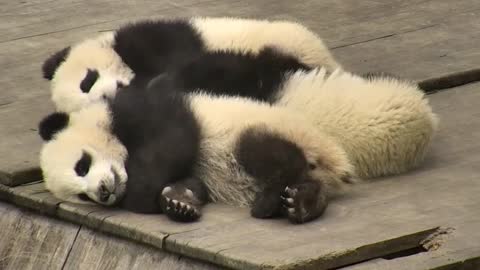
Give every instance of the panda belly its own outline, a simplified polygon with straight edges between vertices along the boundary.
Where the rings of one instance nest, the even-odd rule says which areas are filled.
[[[235,154],[235,149],[236,139],[229,134],[222,133],[218,133],[208,138],[204,138],[201,144],[200,151],[200,156],[196,165],[195,174],[206,186],[209,194],[210,201],[215,202],[219,202],[235,206],[246,207],[250,206],[253,201],[255,195],[259,190],[259,186],[255,179],[246,173],[242,166],[238,161]]]
[[[255,179],[246,173],[236,157],[236,148],[242,133],[247,127],[267,123],[269,118],[273,116],[276,110],[270,105],[243,98],[214,97],[206,94],[192,94],[191,99],[192,108],[201,126],[200,156],[196,164],[195,176],[205,183],[209,192],[210,199],[215,202],[220,202],[237,206],[249,206],[259,188]]]
[[[205,183],[210,193],[211,200],[239,206],[247,206],[251,204],[256,194],[267,186],[271,187],[276,186],[283,189],[290,183],[306,177],[315,182],[320,182],[328,192],[338,188],[342,183],[344,177],[353,174],[349,163],[342,149],[335,140],[317,130],[315,126],[302,115],[281,106],[274,106],[243,98],[217,98],[206,95],[193,95],[191,102],[192,108],[200,124],[201,130],[200,156],[196,163],[195,176]],[[307,167],[314,167],[309,171]]]

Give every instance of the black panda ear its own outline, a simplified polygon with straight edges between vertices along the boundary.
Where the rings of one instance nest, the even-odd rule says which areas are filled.
[[[58,132],[62,130],[68,125],[69,119],[69,115],[65,113],[61,112],[56,112],[47,116],[43,119],[41,121],[39,124],[39,134],[44,141],[48,141],[51,140],[54,135]]]
[[[52,55],[47,59],[45,61],[42,66],[43,77],[48,80],[52,80],[53,76],[59,65],[63,62],[64,62],[70,51],[70,47],[67,47],[57,52]]]

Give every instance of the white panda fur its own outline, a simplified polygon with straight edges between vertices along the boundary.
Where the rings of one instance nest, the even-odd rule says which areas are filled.
[[[121,58],[112,48],[114,40],[114,33],[104,33],[94,38],[88,39],[78,44],[71,47],[66,60],[62,62],[56,70],[51,82],[51,98],[58,110],[67,112],[81,109],[86,104],[100,100],[105,97],[113,97],[118,87],[119,83],[126,85],[133,79],[134,75],[133,71],[123,62]],[[87,94],[82,94],[80,87],[81,83],[86,77],[89,69],[97,71],[101,80],[97,80],[92,86]]]
[[[204,156],[200,161],[197,173],[206,183],[212,200],[237,205],[248,205],[252,202],[254,181],[242,172],[241,166],[237,166],[232,155],[234,145],[239,133],[250,125],[263,124],[300,146],[310,162],[323,164],[332,170],[325,176],[326,170],[318,170],[316,179],[326,182],[329,192],[337,190],[343,185],[342,177],[353,176],[365,179],[405,172],[417,166],[423,160],[437,125],[437,119],[422,92],[413,84],[395,79],[382,77],[369,80],[338,70],[328,77],[324,71],[298,72],[290,76],[286,81],[275,106],[270,106],[243,99],[228,98],[222,99],[213,99],[207,95],[203,96],[195,96],[192,100],[192,106],[199,117],[204,132],[201,151]]]
[[[266,46],[272,46],[286,53],[293,55],[305,64],[311,67],[324,67],[328,70],[332,71],[342,67],[334,58],[320,37],[303,25],[291,21],[281,20],[270,21],[266,20],[246,19],[242,19],[227,17],[222,18],[192,18],[191,23],[200,34],[208,50],[214,51],[219,50],[232,50],[238,52],[250,52],[257,53]]]
[[[124,192],[127,178],[124,165],[127,155],[125,147],[119,142],[115,136],[105,131],[109,128],[111,117],[106,103],[95,103],[69,116],[67,122],[68,127],[57,133],[54,140],[49,140],[44,144],[40,153],[40,163],[45,181],[46,188],[59,198],[70,202],[81,203],[89,202],[78,198],[80,194],[86,195],[95,202],[107,205],[114,204]],[[94,156],[94,163],[85,177],[80,177],[75,174],[74,166],[81,157],[85,150]],[[115,186],[115,193],[105,202],[99,201],[99,191],[102,184],[111,187]]]
[[[163,72],[171,67],[193,58],[205,51],[228,51],[236,53],[247,53],[258,54],[263,48],[271,47],[296,58],[300,62],[311,67],[325,66],[329,71],[340,67],[322,41],[317,35],[298,23],[286,21],[275,21],[233,18],[222,18],[197,17],[188,19],[178,19],[154,21],[142,21],[132,24],[128,24],[114,31],[101,34],[55,53],[44,62],[43,69],[44,77],[51,80],[51,96],[57,110],[68,112],[75,111],[95,100],[113,97],[119,87],[129,84],[134,79],[145,80]],[[79,85],[85,81],[89,69],[97,74],[89,80],[88,88],[82,92]],[[168,44],[163,48],[155,47],[164,43]],[[145,71],[145,67],[153,67],[153,70]]]
[[[205,93],[187,93],[187,106],[198,121],[200,130],[199,153],[194,165],[193,175],[206,185],[211,201],[225,203],[237,206],[251,206],[259,190],[258,179],[254,179],[239,162],[236,148],[245,131],[250,129],[261,130],[274,134],[299,147],[309,164],[315,165],[308,171],[308,177],[321,186],[316,213],[310,214],[308,209],[295,209],[288,204],[288,217],[295,222],[306,222],[321,214],[326,205],[326,198],[346,185],[356,181],[356,177],[367,178],[403,172],[416,167],[423,159],[437,125],[437,120],[422,92],[413,84],[390,78],[362,78],[344,71],[336,71],[328,77],[324,69],[287,75],[276,104],[272,105],[245,98],[212,96]],[[73,128],[70,124],[66,131],[61,131],[52,142],[46,144],[41,156],[43,165],[58,159],[57,155],[72,155],[74,149],[62,148],[61,136],[69,137],[66,132]],[[91,117],[82,121],[92,121],[91,127],[98,126],[99,120],[105,127],[105,118]],[[177,202],[168,192],[163,192],[166,203]],[[65,185],[60,189],[65,189],[70,183],[79,179],[62,177]],[[127,199],[132,185],[137,185],[130,177],[127,183]],[[64,170],[71,170],[72,164],[51,173],[62,175]],[[112,128],[100,128],[98,132],[105,132],[106,137],[111,136]],[[164,191],[175,189],[175,184],[163,183]],[[132,199],[134,204],[145,197],[137,193]],[[168,214],[172,207],[164,203],[163,209]],[[78,142],[73,147],[81,148],[89,144]],[[153,178],[140,184],[150,187]],[[184,142],[180,139],[172,145],[181,146]],[[46,154],[48,148],[53,148],[57,144],[56,150]],[[194,206],[182,204],[188,211]],[[144,154],[154,151],[148,148]],[[290,204],[294,198],[286,198]],[[54,168],[42,167],[43,171]],[[109,107],[102,107],[111,113]],[[47,183],[53,180],[45,177]],[[155,143],[162,143],[160,138]],[[261,148],[257,154],[262,155]]]
[[[270,132],[280,135],[285,140],[293,142],[302,149],[309,163],[316,164],[321,162],[323,166],[319,166],[313,171],[314,179],[322,181],[330,194],[336,193],[345,184],[342,178],[354,176],[354,168],[348,159],[347,154],[334,138],[325,133],[318,130],[307,120],[303,114],[283,107],[270,105],[242,98],[214,98],[207,94],[202,95],[193,95],[191,99],[191,105],[199,120],[203,131],[199,159],[195,175],[205,183],[209,192],[210,199],[215,202],[220,202],[236,206],[251,206],[258,188],[257,181],[245,171],[236,159],[234,154],[237,143],[242,132],[251,127],[265,129]]]

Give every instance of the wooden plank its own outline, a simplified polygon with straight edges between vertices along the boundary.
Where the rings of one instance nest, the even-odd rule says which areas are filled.
[[[431,241],[439,241],[441,245],[437,248],[428,252],[424,252],[414,255],[391,259],[378,259],[361,263],[339,269],[344,270],[380,270],[384,269],[405,270],[411,270],[420,269],[424,270],[437,269],[447,270],[470,269],[480,269],[480,247],[479,243],[480,239],[480,218],[475,219],[470,219],[466,221],[461,221],[462,224],[456,226],[456,229],[448,235],[441,235]]]
[[[0,262],[0,269],[7,270],[40,270],[61,269],[79,229],[79,226],[56,220],[46,218],[40,215],[25,211],[20,210],[10,205],[0,202]]]
[[[4,10],[0,14],[0,43],[36,36],[59,32],[122,20],[131,20],[140,17],[167,15],[179,13],[179,9],[186,9],[191,6],[197,5],[205,2],[214,4],[215,1],[209,0],[181,0],[173,2],[166,0],[161,1],[149,0],[124,1],[110,0],[75,0],[69,1],[54,0],[40,2],[36,4],[14,6]]]
[[[429,96],[441,120],[440,130],[425,164],[420,168],[406,174],[359,186],[345,196],[334,201],[320,220],[300,226],[294,226],[283,220],[258,220],[250,218],[247,211],[219,205],[209,205],[201,222],[189,224],[174,223],[159,215],[143,215],[128,213],[122,210],[109,211],[100,207],[81,207],[65,203],[49,202],[47,194],[41,192],[41,184],[0,189],[0,194],[14,202],[36,209],[56,209],[55,215],[72,221],[184,255],[235,269],[259,269],[268,268],[293,269],[300,266],[306,269],[323,269],[342,266],[418,246],[421,241],[438,227],[452,227],[459,230],[461,226],[474,227],[472,219],[478,212],[480,185],[477,178],[480,174],[479,161],[480,113],[477,106],[480,97],[479,84],[472,84]],[[480,244],[480,240],[471,242],[473,252]],[[452,254],[467,256],[459,250],[454,250]]]
[[[191,269],[205,270],[210,269],[221,269],[219,267],[206,263],[184,257],[161,251],[157,249],[99,233],[82,227],[78,235],[63,269],[100,269],[119,270],[140,269],[171,270],[182,269],[186,270]]]
[[[232,208],[224,205],[209,205],[205,208],[207,212],[212,212],[216,214],[212,215],[207,215],[201,218],[201,222],[189,223],[183,224],[171,221],[163,215],[145,215],[128,212],[124,210],[115,208],[108,208],[98,205],[80,205],[62,201],[52,196],[45,188],[44,183],[36,183],[26,184],[12,188],[10,188],[0,185],[0,198],[18,205],[39,211],[43,213],[56,216],[62,219],[127,238],[152,245],[163,249],[163,241],[168,235],[195,230],[200,228],[214,226],[220,224],[232,222],[244,219],[250,219],[249,213],[244,209],[232,211]]]
[[[30,181],[40,180],[42,176],[38,164],[38,160],[41,142],[41,139],[37,132],[39,120],[51,110],[51,105],[42,98],[38,98],[31,100],[6,104],[0,107],[0,126],[9,128],[1,129],[0,132],[2,139],[0,142],[0,149],[9,149],[8,154],[0,156],[0,183],[11,185],[24,183]]]

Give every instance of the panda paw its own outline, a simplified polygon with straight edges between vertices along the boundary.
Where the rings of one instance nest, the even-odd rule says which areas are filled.
[[[201,215],[200,207],[197,202],[195,196],[191,190],[187,188],[180,188],[168,186],[163,189],[160,200],[160,205],[164,213],[171,219],[176,221],[185,222],[191,222],[197,220]]]
[[[286,215],[290,222],[297,224],[301,224],[312,220],[322,215],[328,203],[327,202],[325,191],[321,188],[320,184],[312,181],[313,182],[308,182],[287,186],[281,196],[282,206]]]

